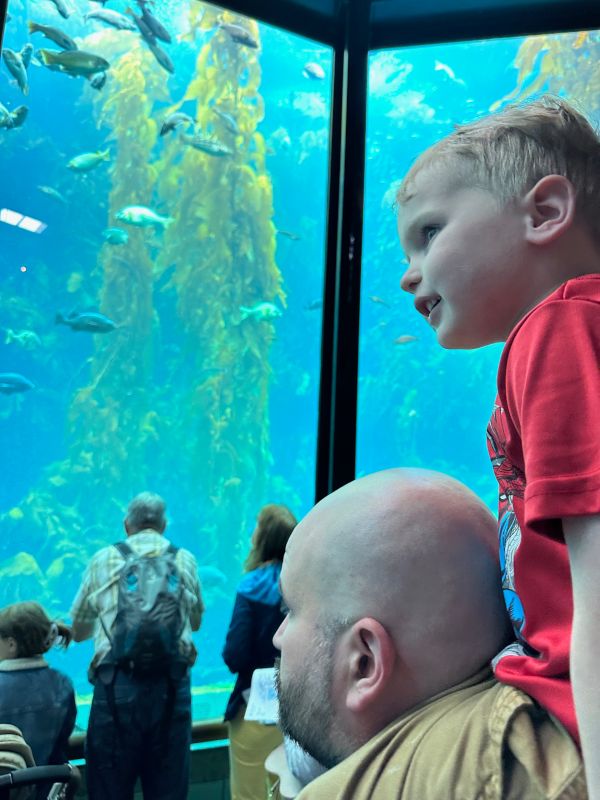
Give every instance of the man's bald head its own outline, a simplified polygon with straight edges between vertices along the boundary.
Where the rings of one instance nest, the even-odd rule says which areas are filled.
[[[396,677],[389,685],[400,689],[387,699],[392,719],[415,704],[466,679],[488,663],[507,641],[507,619],[502,597],[497,556],[496,521],[485,505],[466,487],[448,476],[424,470],[397,469],[380,472],[352,482],[318,503],[299,524],[289,540],[282,573],[282,587],[286,600],[301,613],[311,614],[319,630],[340,631],[367,617],[380,624],[393,644]],[[282,645],[282,675],[286,652]]]

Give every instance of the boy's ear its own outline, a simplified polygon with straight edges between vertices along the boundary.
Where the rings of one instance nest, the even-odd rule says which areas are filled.
[[[524,198],[527,220],[526,238],[529,243],[537,245],[544,245],[549,244],[565,233],[571,226],[575,218],[576,198],[575,188],[570,180],[560,175],[547,175],[540,179],[527,193]]]
[[[348,661],[346,696],[346,706],[353,713],[368,713],[369,709],[382,701],[385,697],[394,668],[396,657],[395,645],[389,633],[378,621],[372,618],[363,618],[354,624],[346,641],[346,654]]]

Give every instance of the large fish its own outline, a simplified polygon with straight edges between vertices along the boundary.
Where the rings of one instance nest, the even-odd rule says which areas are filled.
[[[148,41],[147,44],[159,64],[167,71],[172,74],[175,72],[175,67],[171,59],[165,51],[157,44],[156,39],[152,42]]]
[[[146,26],[156,38],[166,43],[171,43],[172,39],[170,34],[154,15],[152,15],[148,9],[146,0],[136,0],[137,3],[142,12],[142,19]]]
[[[115,322],[100,312],[87,311],[81,312],[72,312],[66,316],[61,313],[57,313],[55,319],[55,324],[63,324],[69,327],[74,331],[80,331],[94,333],[107,333],[113,330],[117,327]]]
[[[35,386],[29,379],[18,373],[8,373],[0,373],[0,393],[5,394],[12,394],[26,391],[35,388]]]
[[[70,12],[65,3],[64,0],[51,0],[58,12],[62,17],[66,19],[70,16]]]
[[[88,77],[96,73],[106,71],[110,66],[109,62],[100,56],[82,50],[72,51],[64,51],[62,52],[42,49],[37,52],[44,64],[49,67],[70,75]]]
[[[27,24],[30,33],[40,32],[48,39],[52,41],[64,50],[77,50],[78,48],[77,44],[65,33],[61,30],[52,26],[48,26],[29,20]]]
[[[206,138],[198,134],[190,135],[182,133],[179,138],[183,143],[209,155],[216,157],[232,156],[233,151],[221,142],[216,139]]]
[[[133,226],[140,227],[158,227],[165,228],[175,220],[171,217],[165,217],[144,206],[126,206],[115,214],[116,218],[121,221]]]
[[[26,43],[19,53],[5,47],[2,51],[2,55],[7,68],[13,76],[22,92],[26,96],[29,92],[28,77],[27,72],[33,51],[33,45]]]
[[[259,43],[258,42],[247,29],[240,25],[220,22],[219,27],[225,31],[235,43],[255,49],[259,47]]]
[[[261,321],[271,320],[282,316],[282,313],[280,309],[272,303],[268,302],[260,302],[251,307],[240,306],[241,318],[242,321],[249,318],[255,319]]]
[[[29,109],[23,105],[17,107],[11,112],[0,103],[0,128],[13,129],[21,126],[25,120]]]
[[[86,172],[91,170],[98,166],[102,161],[110,161],[110,150],[107,148],[106,150],[93,152],[84,153],[74,157],[68,162],[67,167],[78,172]]]
[[[136,30],[135,24],[127,17],[125,15],[111,9],[99,8],[86,13],[84,18],[87,21],[91,19],[100,21],[119,30]]]
[[[138,15],[129,7],[128,7],[125,12],[131,15],[143,39],[149,44],[156,44],[156,39],[155,35],[144,19]]]

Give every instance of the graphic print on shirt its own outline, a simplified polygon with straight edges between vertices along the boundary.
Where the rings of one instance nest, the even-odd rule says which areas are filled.
[[[524,475],[510,460],[506,454],[506,443],[507,439],[506,420],[502,407],[496,401],[487,430],[487,442],[488,450],[499,487],[498,529],[499,535],[499,552],[504,599],[517,640],[502,651],[496,658],[493,665],[504,655],[513,654],[522,655],[532,651],[521,635],[525,622],[523,606],[515,587],[514,572],[515,557],[521,542],[521,530],[513,506],[513,497],[523,498],[525,486]]]

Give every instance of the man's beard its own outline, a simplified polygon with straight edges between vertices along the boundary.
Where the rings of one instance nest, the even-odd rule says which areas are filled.
[[[281,681],[279,659],[275,662],[275,676],[277,692],[279,700],[279,724],[284,733],[299,744],[302,748],[325,767],[330,768],[338,764],[346,756],[339,753],[333,745],[334,711],[331,700],[333,677],[333,647],[328,646],[329,652],[320,648],[320,661],[313,662],[313,669],[306,670],[284,687]],[[319,663],[322,675],[316,675],[314,663]]]

